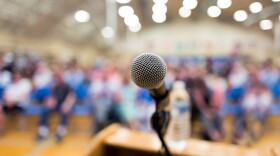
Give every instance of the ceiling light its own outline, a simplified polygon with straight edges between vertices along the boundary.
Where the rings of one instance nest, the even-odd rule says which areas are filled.
[[[249,10],[253,13],[257,13],[261,11],[262,9],[262,4],[259,2],[255,2],[251,4],[250,3]]]
[[[189,9],[193,9],[196,8],[197,4],[198,4],[197,0],[184,0],[183,2],[183,6]]]
[[[246,12],[243,10],[238,10],[240,11],[236,11],[234,14],[234,19],[239,22],[244,21],[246,20],[248,16]]]
[[[141,24],[139,22],[138,24],[134,26],[130,26],[129,29],[129,30],[133,32],[137,32],[141,30]]]
[[[86,11],[82,10],[78,10],[75,14],[74,17],[77,22],[84,23],[89,21],[90,19],[90,14]]]
[[[271,0],[274,2],[280,2],[280,0]]]
[[[218,0],[217,3],[217,4],[221,9],[225,9],[230,7],[232,5],[232,1],[230,0]]]
[[[138,24],[139,23],[139,19],[138,16],[134,15],[129,15],[131,16],[126,16],[124,20],[124,23],[128,26],[134,26]]]
[[[218,17],[221,13],[221,9],[219,7],[215,6],[210,6],[207,11],[207,12],[210,17]]]
[[[123,4],[129,3],[131,0],[116,0],[118,3]]]
[[[152,18],[155,23],[161,23],[165,22],[166,18],[166,15],[164,14],[157,14],[153,13]]]
[[[152,1],[156,4],[165,4],[169,1],[167,0],[154,0]]]
[[[179,15],[184,18],[186,18],[190,16],[191,14],[191,10],[184,7],[181,7],[179,10]]]
[[[167,8],[165,4],[164,4],[157,3],[153,5],[152,9],[153,13],[161,13],[165,14],[167,12]]]
[[[104,27],[101,31],[101,33],[104,38],[109,38],[107,39],[112,38],[113,38],[115,34],[115,32],[113,28],[111,27]]]
[[[268,30],[272,28],[273,26],[273,24],[271,20],[263,20],[261,21],[260,22],[260,28],[263,30]]]
[[[128,6],[121,6],[118,10],[119,15],[124,18],[127,16],[133,15],[134,13],[134,11],[132,7]]]

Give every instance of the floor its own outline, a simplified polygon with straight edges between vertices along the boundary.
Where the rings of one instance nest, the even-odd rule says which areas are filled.
[[[61,143],[57,143],[52,135],[46,140],[39,143],[35,141],[35,137],[38,118],[32,117],[25,119],[19,120],[19,123],[14,123],[14,125],[9,125],[9,131],[5,134],[0,137],[0,156],[63,156],[61,155],[70,156],[78,156],[82,154],[85,148],[89,142],[91,138],[90,129],[91,121],[90,117],[83,116],[81,117],[75,117],[71,119],[71,124],[69,127],[69,133]],[[280,149],[280,131],[276,131],[274,130],[267,133],[261,138],[252,144],[251,147],[262,151],[266,155],[271,155],[271,148]],[[51,128],[54,133],[55,130],[55,126],[58,120],[55,116],[50,123],[52,123]],[[276,119],[274,121],[270,121],[274,123],[272,124],[277,124],[280,120]],[[26,120],[29,120],[27,125]]]

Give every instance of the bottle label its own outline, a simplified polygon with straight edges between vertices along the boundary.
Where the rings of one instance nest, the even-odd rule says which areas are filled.
[[[188,101],[187,101],[183,99],[178,99],[172,103],[172,118],[173,122],[172,127],[172,140],[175,141],[185,140],[190,137],[190,117]]]

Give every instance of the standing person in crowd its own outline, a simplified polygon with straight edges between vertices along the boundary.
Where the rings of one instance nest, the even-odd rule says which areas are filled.
[[[139,124],[138,120],[139,118],[138,107],[136,103],[137,99],[137,91],[135,86],[133,86],[129,78],[129,74],[124,74],[124,76],[122,84],[122,88],[120,88],[118,100],[120,112],[119,114],[120,114],[125,125],[132,129],[139,129]]]
[[[205,130],[203,134],[206,139],[208,139],[216,141],[221,140],[222,137],[219,128],[215,122],[217,121],[216,118],[217,118],[216,113],[210,104],[211,102],[210,96],[211,96],[205,82],[204,72],[194,67],[191,67],[188,72],[188,76],[186,80],[186,85],[190,95],[191,105],[191,119],[192,127],[194,127],[193,123],[197,120],[201,121]]]
[[[108,125],[109,121],[109,113],[112,106],[114,102],[114,97],[115,95],[111,92],[109,88],[110,88],[109,77],[108,73],[104,72],[102,68],[98,68],[93,71],[93,79],[91,83],[90,90],[90,98],[92,102],[92,113],[94,118],[93,121],[94,121],[93,126],[93,133],[95,134],[101,130],[106,126]]]
[[[45,102],[41,115],[39,126],[37,140],[41,140],[47,137],[49,132],[48,127],[49,118],[51,114],[53,111],[57,111],[59,113],[60,117],[60,122],[58,127],[57,128],[56,137],[57,141],[61,141],[61,140],[66,133],[67,131],[67,125],[69,117],[72,107],[75,102],[75,95],[71,88],[64,80],[63,74],[62,71],[56,71],[54,75],[54,80],[55,78],[54,84],[52,87],[52,94]]]
[[[140,129],[143,131],[152,131],[152,129],[150,121],[151,118],[153,113],[154,113],[156,108],[155,109],[155,104],[153,99],[150,95],[149,90],[143,88],[139,88],[138,92],[137,93],[137,102],[139,110],[139,117]]]
[[[214,132],[215,130],[215,129],[221,134],[219,135],[223,135],[223,127],[222,125],[223,121],[223,117],[221,111],[222,108],[226,101],[225,94],[226,96],[227,86],[228,88],[226,80],[221,76],[217,74],[212,74],[211,76],[209,75],[206,82],[209,89],[210,89],[211,93],[210,108],[209,108],[212,113],[213,113],[213,117],[211,121],[205,124],[209,124],[209,129],[213,129]]]

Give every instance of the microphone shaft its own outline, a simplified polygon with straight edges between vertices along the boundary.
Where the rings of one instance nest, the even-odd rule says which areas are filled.
[[[156,102],[156,111],[161,111],[163,110],[167,112],[170,111],[170,106],[169,102],[170,104],[169,94],[169,90],[166,89],[164,81],[158,88],[154,89],[149,89],[149,92],[152,97]]]

